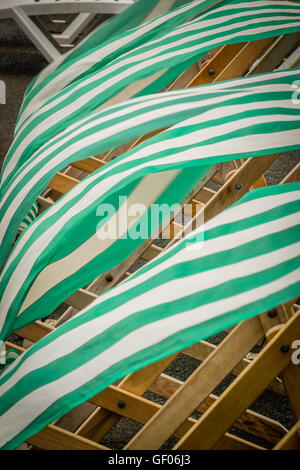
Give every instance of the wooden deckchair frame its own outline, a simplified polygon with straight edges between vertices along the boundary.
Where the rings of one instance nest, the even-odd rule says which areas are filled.
[[[158,449],[173,435],[180,440],[173,449],[262,449],[265,448],[227,432],[233,426],[272,443],[275,449],[300,448],[300,367],[291,364],[291,350],[287,348],[296,337],[300,339],[300,309],[295,314],[295,302],[291,301],[286,305],[236,325],[218,346],[202,341],[182,352],[202,362],[194,373],[183,383],[165,374],[165,370],[177,356],[176,354],[127,376],[117,384],[111,386],[29,439],[28,443],[41,449],[108,449],[98,443],[123,416],[145,425],[126,446],[126,449]],[[242,76],[246,74],[266,72],[276,68],[294,49],[300,36],[294,35],[223,47],[199,69],[198,65],[193,66],[173,84],[173,88],[197,85]],[[190,196],[193,207],[193,220],[199,210],[204,211],[205,220],[208,220],[236,201],[252,187],[264,185],[265,181],[262,175],[279,156],[272,155],[248,160],[236,164],[219,166],[209,175],[208,180],[214,178],[221,186],[218,191],[210,190],[202,181]],[[119,266],[102,275],[86,289],[81,289],[64,301],[70,308],[58,323],[62,322],[93,301],[100,294],[126,277],[131,266],[140,257],[148,262],[163,250],[148,240],[148,244]],[[38,199],[40,210],[45,210],[52,202],[46,197],[50,195],[55,199],[78,183],[79,172],[92,172],[131,147],[132,142],[99,157],[95,157],[71,164],[72,174],[60,172],[50,181],[48,193]],[[280,423],[248,409],[252,403],[266,388],[288,396],[299,421],[289,433]],[[36,342],[54,328],[39,321],[17,332],[25,341]],[[230,372],[237,377],[220,397],[216,397],[212,392]],[[246,360],[247,353],[265,336],[270,340],[254,361]],[[143,397],[147,390],[168,399],[163,406]],[[282,184],[300,180],[300,164],[283,179]],[[172,239],[184,228],[172,221]],[[203,415],[197,420],[190,416],[196,409]],[[148,136],[137,140],[136,144]]]
[[[56,0],[44,0],[42,3],[37,0],[2,0],[0,6],[0,20],[10,18],[14,20],[49,63],[55,60],[61,58],[60,46],[70,45],[93,19],[96,14],[118,14],[133,3],[132,0],[121,0],[117,2],[114,0],[104,0],[100,2],[96,0],[64,0],[59,2]],[[69,13],[77,14],[76,18],[68,25],[63,34],[50,34],[37,19],[39,15],[64,14],[71,14]]]

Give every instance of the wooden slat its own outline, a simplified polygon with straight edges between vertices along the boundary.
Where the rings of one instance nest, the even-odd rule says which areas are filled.
[[[141,369],[134,373],[130,374],[121,381],[119,385],[119,388],[128,392],[133,393],[137,396],[140,396],[147,391],[152,382],[156,380],[159,376],[168,366],[177,355],[172,355],[145,368]],[[108,413],[107,410],[99,408],[100,409],[95,410],[88,420],[77,430],[78,434],[87,437],[96,441],[100,440],[117,422],[119,418],[118,414],[114,413]]]
[[[44,323],[40,321],[35,322],[35,323],[28,325],[22,329],[17,331],[16,330],[16,334],[29,341],[33,342],[37,342],[53,330],[53,327]]]
[[[300,421],[298,421],[298,422],[280,442],[275,446],[273,450],[300,450]]]
[[[264,73],[273,70],[279,66],[285,57],[287,57],[292,51],[300,39],[300,33],[296,32],[288,35],[281,36],[275,40],[271,46],[265,53],[254,65],[250,70],[249,75]]]
[[[76,179],[66,174],[61,173],[59,172],[52,178],[48,185],[50,188],[62,194],[64,194],[73,188],[79,181]]]
[[[250,410],[246,410],[233,426],[237,428],[273,443],[276,443],[283,438],[287,431],[281,424],[276,421]],[[163,374],[150,386],[149,390],[168,399],[183,385],[183,382]],[[195,410],[203,414],[218,398],[218,397],[212,394]]]
[[[210,449],[221,437],[224,433],[255,400],[264,390],[269,382],[281,372],[291,362],[291,353],[281,351],[282,346],[291,344],[295,338],[300,337],[300,311],[298,311],[264,349],[247,369],[241,373],[239,377],[227,388],[218,401],[213,404],[208,411],[201,417],[197,423],[175,447],[175,449]]]
[[[144,370],[135,374],[131,374],[128,378],[123,381],[123,386],[125,382],[125,389],[127,380],[127,386],[132,387],[132,392],[136,400],[137,391],[139,387],[142,395],[142,391],[146,385],[150,386],[154,379],[161,373],[163,365],[166,366],[171,358],[167,358],[164,364],[157,364],[150,366],[149,373],[149,377],[143,384],[143,381],[139,382],[140,381],[144,373],[144,377],[148,377]],[[66,175],[57,174],[54,178],[54,185],[53,189],[59,191],[58,187],[65,192],[67,187],[73,187],[78,181],[74,178],[69,177],[65,179]],[[119,417],[118,410],[114,409],[110,401],[109,407],[111,411],[101,409],[99,413],[103,412],[104,424],[110,424],[105,428],[109,431],[111,424],[116,422],[115,418]],[[95,161],[93,159],[89,159],[84,161],[78,162],[72,166],[86,172],[94,171],[92,168],[96,168],[99,160]],[[208,72],[209,63],[211,67],[212,62],[208,62],[203,68],[202,77],[205,77],[205,73],[209,74],[208,81],[214,81],[218,79],[219,75],[224,77],[226,73],[229,73],[229,77],[230,79],[230,67],[225,68],[223,71],[223,75],[219,73],[217,69],[213,75]],[[236,66],[239,62],[239,53],[242,49],[250,51],[252,49],[248,44],[248,49],[244,49],[247,45],[235,45],[233,46],[225,46],[223,49],[232,47],[232,49],[227,49],[232,51],[236,48],[232,58],[235,57],[235,59],[232,64],[232,65]],[[73,302],[76,298],[76,304],[80,309],[85,305],[85,301],[89,301],[92,296],[86,295],[86,291],[84,292],[79,292],[79,296],[76,292],[74,295],[75,296]],[[148,247],[144,254],[146,258],[150,259],[162,250],[152,245]],[[222,440],[217,443],[223,442],[220,448],[225,445],[224,443],[226,439],[228,440],[227,444],[229,448],[234,445],[238,446],[237,439],[229,436],[229,439],[226,435],[221,438]],[[240,60],[241,67],[237,73],[244,73],[246,65]],[[33,337],[38,334],[36,330],[32,330],[30,334]],[[243,192],[239,191],[237,199],[242,196]],[[242,448],[245,448],[245,445],[242,440],[240,444]],[[230,56],[230,52],[227,58],[227,66],[230,61],[228,62]],[[223,209],[221,209],[222,204],[220,204],[217,212]],[[210,201],[217,195],[215,194],[211,196]],[[194,202],[194,206],[200,202],[196,200]],[[218,63],[216,58],[215,65],[217,68]],[[210,218],[211,209],[207,213]],[[153,372],[156,366],[156,374]],[[262,41],[258,41],[257,44],[262,43]],[[138,383],[135,383],[135,379],[137,379]],[[219,198],[216,203],[220,202]],[[44,207],[48,204],[44,204],[43,208]],[[41,332],[39,328],[36,329]],[[92,160],[89,163],[88,160]],[[233,66],[231,69],[233,71]],[[223,197],[225,194],[223,192]],[[133,385],[128,385],[131,383]]]
[[[206,359],[218,346],[212,344],[205,341],[201,341],[191,346],[187,349],[183,351],[183,353],[196,359],[202,361]],[[267,388],[272,391],[278,394],[286,395],[286,390],[282,382],[279,378],[275,378],[268,386]],[[232,375],[237,376],[253,361],[243,358],[230,372]]]
[[[108,448],[99,444],[90,441],[86,439],[69,432],[54,425],[49,425],[49,426],[40,431],[39,433],[31,437],[26,441],[32,445],[45,450],[108,450]]]
[[[95,404],[110,410],[111,411],[120,415],[134,420],[143,424],[150,420],[162,407],[161,405],[138,396],[136,394],[125,391],[113,386],[111,386],[94,397],[90,401]],[[186,432],[198,421],[192,418],[188,418],[174,433],[175,437],[180,438],[186,434]],[[252,448],[251,444],[245,441],[244,442],[244,448]],[[117,406],[120,401],[124,402],[125,406],[121,408]],[[231,439],[231,436],[228,432],[226,435],[227,439]]]
[[[126,448],[131,450],[144,449],[159,449],[183,422],[208,396],[222,380],[233,368],[264,335],[262,327],[258,318],[254,318],[236,326],[232,331],[222,342],[216,350],[211,354],[207,358],[172,397],[168,401],[156,416],[146,424],[142,430],[133,438]]]
[[[271,165],[278,157],[278,155],[267,155],[269,156],[251,158],[247,160],[245,164],[239,169],[235,173],[225,184],[220,191],[216,193],[214,197],[210,199],[204,210],[204,215],[205,221],[209,220],[216,215],[234,203],[242,197],[257,180]]]
[[[91,173],[97,170],[103,166],[106,162],[95,157],[93,157],[86,159],[71,163],[71,166],[77,169],[79,169],[87,173]]]
[[[239,53],[244,47],[246,43],[239,43],[241,44],[226,45],[220,48],[219,50],[210,61],[208,61],[198,74],[194,77],[188,85],[188,87],[199,86],[205,84],[216,82],[217,76],[218,78],[231,62]]]
[[[112,385],[88,401],[92,404],[86,403],[79,405],[83,408],[78,407],[56,422],[54,426],[50,426],[42,431],[37,435],[27,441],[33,445],[39,446],[44,449],[55,449],[57,444],[54,439],[59,438],[61,442],[58,445],[57,449],[62,448],[74,449],[74,445],[79,446],[85,445],[83,449],[90,450],[90,446],[86,447],[87,441],[81,442],[74,441],[73,436],[69,431],[76,426],[78,419],[77,412],[81,413],[82,419],[87,417],[91,412],[93,408],[90,404],[106,407],[102,412],[102,418],[110,417],[108,424],[112,424],[112,415],[117,421],[121,415],[127,417],[143,424],[149,420],[162,406],[140,397],[150,386],[154,375],[159,376],[161,372],[170,362],[170,357],[166,359],[145,368],[138,372],[138,377],[134,374],[130,375],[121,382],[119,388]],[[251,419],[254,424],[258,423],[260,427],[265,428],[266,427],[264,418],[257,414],[245,413],[246,421]],[[175,433],[175,437],[181,438],[185,433],[197,420],[191,419],[187,419],[186,423]],[[18,349],[21,354],[25,349],[6,342],[6,349],[13,347]],[[226,445],[232,447],[232,437],[229,433],[226,437]],[[244,449],[251,447],[242,440],[239,445]],[[121,401],[125,403],[125,407],[121,408],[117,405]],[[245,425],[241,426],[238,422],[237,426],[245,430]],[[75,434],[82,436],[82,429]],[[61,430],[61,426],[66,426],[70,428]],[[99,427],[99,418],[96,423]],[[129,391],[134,389],[134,394]],[[114,413],[109,414],[107,410]],[[213,401],[216,398],[210,397]],[[138,388],[139,395],[136,394]],[[203,408],[198,410],[203,412]],[[89,428],[90,433],[93,429]],[[267,435],[270,435],[269,429]],[[171,359],[175,357],[174,354]]]
[[[244,75],[255,61],[270,46],[274,43],[274,38],[268,38],[247,43],[232,60],[222,72],[218,75],[217,80],[220,81],[231,79],[234,75],[236,77]]]
[[[122,262],[108,271],[104,273],[91,283],[86,290],[93,292],[95,294],[99,295],[118,283],[124,275],[137,259],[143,258],[145,252],[153,243],[153,238],[149,238],[142,243],[135,251]],[[216,171],[214,167],[205,177],[202,181],[198,183],[190,193],[186,197],[181,204],[189,203],[194,197],[207,182]],[[60,319],[59,324],[77,312],[66,311]],[[177,233],[182,230],[176,230]],[[168,223],[164,225],[168,226]]]
[[[298,163],[289,173],[282,181],[281,184],[291,183],[300,181],[300,163]]]
[[[299,365],[293,364],[291,363],[286,367],[282,373],[282,377],[291,405],[298,420],[300,420],[300,369]],[[300,340],[300,335],[299,338]]]
[[[216,192],[209,188],[205,187],[195,196],[195,199],[202,203],[206,204],[215,194]]]

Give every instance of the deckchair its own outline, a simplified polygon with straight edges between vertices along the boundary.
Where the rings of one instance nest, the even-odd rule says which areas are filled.
[[[49,63],[58,62],[75,56],[107,39],[111,33],[120,33],[145,21],[149,20],[183,4],[190,0],[149,0],[141,10],[140,5],[134,5],[134,0],[66,0],[58,2],[54,0],[45,0],[37,2],[36,0],[6,0],[1,2],[0,9],[0,19],[13,19],[37,48]],[[102,22],[112,15],[116,16],[113,21],[93,33],[80,42],[80,46],[66,54],[62,54],[61,47],[73,47],[74,40],[78,40],[78,36],[88,28],[97,14],[103,16]],[[61,33],[51,33],[52,21],[49,26],[47,29],[47,21],[41,22],[40,17],[47,18],[51,15],[70,15],[74,16],[70,22],[66,20],[59,20],[65,23],[65,30]],[[121,18],[116,17],[122,13]]]
[[[154,366],[149,366],[150,370],[154,368],[154,374],[151,375],[148,381],[148,377],[145,378],[145,376],[149,375],[149,371],[145,373],[145,371],[137,372],[136,375],[138,379],[136,377],[130,376],[129,379],[124,381],[124,388],[121,384],[121,387],[128,392],[132,392],[132,384],[136,383],[137,379],[137,387],[139,390],[134,389],[135,395],[133,398],[134,399],[135,407],[139,405],[136,404],[140,404],[143,409],[139,415],[133,415],[128,409],[128,402],[129,398],[125,392],[121,392],[122,397],[123,399],[126,394],[126,400],[119,399],[116,407],[115,402],[115,398],[120,392],[119,390],[114,390],[114,388],[110,387],[109,392],[109,396],[101,402],[102,398],[98,399],[101,401],[94,401],[93,403],[99,404],[108,410],[115,412],[117,411],[119,416],[121,415],[126,416],[130,415],[131,418],[135,418],[143,423],[149,419],[150,415],[154,413],[159,408],[153,405],[152,404],[152,408],[148,406],[148,403],[143,403],[146,401],[137,398],[136,394],[142,393],[152,384],[156,377],[160,376],[160,373],[160,372],[164,370],[166,365],[170,360],[164,360],[163,364],[159,364]],[[208,198],[209,196],[213,196],[212,200],[213,204],[208,205],[207,207],[212,209],[209,210],[209,214],[214,215],[220,210],[225,207],[239,198],[241,194],[245,192],[256,180],[265,169],[274,161],[275,157],[267,157],[263,158],[257,159],[257,162],[251,161],[251,160],[247,162],[238,169],[225,186],[221,189],[220,193],[224,198],[224,194],[228,194],[228,189],[231,193],[230,189],[234,186],[232,186],[233,181],[235,190],[233,196],[226,198],[224,204],[223,202],[223,207],[220,207],[221,203],[217,204],[218,198],[222,201],[222,197],[221,195],[221,199],[210,190],[206,189],[202,191],[202,196]],[[73,448],[80,448],[76,446],[88,446],[85,448],[93,448],[93,443],[87,443],[86,441],[78,439],[73,440],[74,436],[60,430],[54,427],[51,428],[48,428],[40,433],[37,437],[38,441],[35,441],[35,444],[41,445],[41,441],[43,441],[42,447],[44,445],[46,449],[49,444],[49,440],[52,440],[54,435],[61,436],[63,433],[65,437],[64,444],[60,444],[64,441],[56,442],[55,446],[66,446],[66,440],[70,441],[68,445],[73,446]],[[117,417],[113,415],[106,416],[104,415],[108,413],[106,411],[102,411],[96,410],[95,415],[92,415],[88,422],[84,424],[81,430],[79,430],[78,434],[85,434],[87,427],[89,427],[89,432],[93,434],[91,430],[92,425],[97,427],[97,440],[101,438],[101,434],[105,434],[110,425],[115,422]],[[25,338],[27,334],[27,339],[33,340],[34,334],[42,335],[40,331],[44,332],[47,331],[47,327],[44,325],[38,323],[38,324],[27,327],[23,331],[23,335],[26,329]],[[75,303],[75,297],[78,298],[76,306],[83,306],[85,296],[85,302],[89,302],[96,297],[87,292],[81,291],[75,296],[73,298],[71,305]],[[254,447],[251,444],[243,442],[242,440],[236,439],[231,436],[225,436],[225,440],[227,447],[234,444],[238,447],[245,448]],[[113,284],[123,275],[127,272],[123,270],[122,275],[119,271],[115,279],[111,273],[109,278],[109,272],[106,276],[106,285]],[[268,426],[272,427],[273,424],[279,433],[280,426],[277,424],[269,423],[264,427],[268,430]],[[159,252],[160,250],[152,246],[152,257],[155,252]],[[104,422],[104,426],[100,430],[98,425],[99,421]],[[286,319],[282,311],[280,315],[282,321]],[[82,165],[89,165],[91,162],[91,160],[88,162],[82,162]],[[221,177],[224,183],[226,176],[226,173],[224,177],[224,171]],[[198,201],[194,203],[194,207],[201,206]],[[254,344],[252,345],[256,344],[259,335],[256,335]],[[137,444],[136,445],[140,446],[139,441],[138,435],[136,439]],[[259,162],[263,161],[268,160],[260,166]],[[266,331],[260,329],[260,335]],[[129,444],[129,447],[135,445],[135,441],[131,444]],[[270,380],[278,374],[279,369],[277,373],[275,370],[275,374]],[[163,383],[164,378],[160,377],[161,383]],[[246,181],[239,179],[244,176]],[[247,334],[249,333],[250,329],[248,326],[247,330]],[[166,390],[168,381],[165,380]],[[50,203],[44,201],[45,206]],[[189,428],[193,422],[194,421],[190,421]],[[254,169],[249,173],[249,168]],[[272,320],[276,325],[277,320]],[[294,174],[289,178],[295,178]],[[173,388],[176,386],[173,380]],[[166,433],[168,433],[170,429],[166,429]],[[44,202],[41,198],[39,202]],[[181,230],[181,227],[177,227],[177,229]],[[143,444],[144,448],[148,446]],[[172,434],[173,430],[171,430],[170,435]],[[146,432],[143,434],[147,437]],[[132,263],[128,262],[128,266]],[[238,334],[236,332],[233,337]],[[236,360],[235,356],[232,360]],[[186,396],[184,396],[184,400],[186,400]],[[148,418],[144,418],[146,414]],[[34,442],[34,438],[30,442]],[[232,419],[235,419],[233,414]],[[173,225],[175,228],[176,226],[174,223]],[[171,384],[169,380],[169,387]],[[261,386],[267,385],[265,383]],[[101,395],[105,397],[104,393]],[[110,394],[112,394],[112,400],[110,395]],[[180,434],[176,436],[181,437]],[[65,183],[65,178],[63,178],[63,179]],[[77,183],[75,180],[73,183]],[[125,401],[125,407],[123,405]],[[132,257],[130,261],[132,262]],[[246,408],[248,405],[246,403]],[[265,421],[262,419],[263,423]],[[242,184],[239,182],[242,181]],[[148,252],[150,251],[148,248]],[[251,347],[247,349],[251,349]],[[242,359],[242,355],[240,359]],[[142,419],[142,415],[144,416]],[[22,334],[22,332],[19,333]],[[249,430],[249,424],[248,427]],[[163,439],[163,437],[160,438]]]
[[[191,429],[195,427],[197,432],[201,421],[185,420],[199,404],[215,387],[224,376],[234,368],[238,378],[219,399],[210,395],[208,403],[200,407],[198,411],[205,412],[202,419],[206,417],[225,426],[224,431],[235,422],[244,410],[282,370],[287,364],[288,370],[282,375],[296,412],[299,407],[297,389],[298,369],[289,371],[292,350],[289,346],[297,336],[299,327],[299,313],[293,315],[286,328],[282,327],[267,348],[263,350],[254,362],[249,365],[243,361],[237,368],[236,365],[245,355],[264,335],[264,327],[269,327],[283,320],[285,312],[279,309],[276,316],[273,310],[265,317],[263,322],[257,317],[238,325],[228,336],[211,354],[163,408],[144,398],[138,398],[147,388],[167,398],[179,388],[181,383],[161,373],[174,357],[164,360],[130,376],[117,387],[112,386],[92,399],[90,403],[103,406],[103,412],[97,409],[89,419],[78,429],[77,433],[98,441],[116,421],[119,416],[125,416],[142,423],[149,422],[144,429],[127,447],[132,449],[157,448],[171,435],[184,439],[183,448],[194,448],[186,443]],[[28,441],[44,448],[101,448],[85,441],[75,444],[76,438],[66,431],[60,431],[59,426],[74,427],[74,417],[68,416],[57,426],[51,426]],[[278,423],[248,410],[240,419],[236,426],[275,443],[286,433]],[[247,449],[260,447],[227,434],[217,448],[232,448]],[[198,440],[194,447],[208,448],[222,437],[222,429],[215,430],[209,433],[209,443]],[[196,357],[203,354],[203,343],[192,347],[186,353]],[[210,415],[216,407],[221,410],[225,408],[226,420],[217,410],[211,419]],[[157,419],[159,426],[152,434]],[[234,407],[227,404],[231,398]],[[150,433],[151,444],[146,440]],[[166,421],[168,425],[162,428],[161,425]],[[255,386],[249,386],[254,380],[255,376]],[[113,414],[107,415],[109,409]],[[237,396],[240,397],[237,406]],[[177,411],[174,416],[174,406]],[[100,412],[102,419],[98,420]],[[150,420],[156,411],[154,418]]]
[[[48,62],[61,58],[62,54],[59,46],[72,45],[72,43],[78,36],[88,25],[92,20],[96,14],[118,14],[129,6],[133,4],[133,0],[121,0],[117,2],[113,0],[101,1],[89,0],[66,0],[59,2],[52,0],[37,2],[34,0],[6,0],[1,2],[0,9],[0,19],[12,18],[18,25],[42,54]],[[40,15],[71,14],[77,15],[65,29],[63,33],[59,34],[51,34],[38,19],[39,14]]]
[[[209,82],[214,82],[219,80],[241,76],[255,63],[255,67],[248,74],[252,74],[259,70],[263,72],[270,71],[281,63],[283,58],[287,56],[292,51],[299,40],[299,36],[297,32],[295,35],[284,36],[276,40],[270,39],[238,45],[225,46],[218,51],[213,58],[207,61],[200,72],[195,71],[195,66],[184,75],[195,73],[194,79],[187,83],[187,87],[200,85]],[[261,176],[278,157],[271,156],[249,161],[239,168],[235,162],[229,162],[220,165],[219,169],[212,177],[213,181],[224,186],[217,195],[206,187],[192,201],[195,211],[203,206],[202,204],[208,202],[208,198],[214,196],[213,203],[206,207],[205,214],[207,218],[217,214],[220,209],[224,209],[230,204],[234,202],[250,188],[253,184],[257,186],[266,183]],[[122,146],[104,155],[99,156],[100,162],[95,159],[77,162],[71,165],[70,169],[74,168],[88,172],[104,164],[130,148],[134,144],[130,143]],[[77,179],[67,174],[59,173],[50,181],[48,195],[55,200],[79,182]],[[122,269],[120,273],[116,275],[112,272],[107,273],[89,287],[94,293],[99,294],[119,281],[120,276],[126,275],[126,271]],[[58,325],[77,311],[70,308],[58,321]],[[181,76],[169,89],[173,89],[183,85],[185,77]],[[176,221],[173,225],[174,237],[180,230],[180,226]],[[292,66],[299,64],[299,50],[293,59]],[[41,206],[46,207],[50,204],[40,197]],[[152,254],[159,250],[157,246],[152,246]],[[149,261],[148,250],[143,256]],[[143,139],[138,139],[134,145],[138,145]],[[133,256],[131,263],[137,259]],[[231,178],[225,186],[227,178]],[[106,278],[110,279],[109,284]],[[218,70],[220,66],[224,68]]]

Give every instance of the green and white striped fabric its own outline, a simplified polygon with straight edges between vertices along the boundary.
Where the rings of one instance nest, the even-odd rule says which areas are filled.
[[[108,150],[139,136],[160,128],[181,122],[185,119],[207,111],[209,107],[218,105],[226,114],[229,105],[238,114],[241,110],[240,106],[245,103],[244,110],[252,106],[253,101],[257,101],[257,106],[265,108],[269,106],[275,112],[276,105],[289,109],[291,113],[295,113],[295,107],[291,100],[292,83],[298,78],[299,70],[262,75],[258,77],[252,77],[183,90],[129,100],[119,105],[94,113],[90,117],[80,120],[73,126],[50,140],[30,157],[16,173],[7,186],[0,203],[0,241],[2,248],[0,259],[0,266],[5,259],[14,240],[19,225],[34,203],[41,192],[47,185],[55,173],[74,161],[93,156],[98,153]],[[114,166],[120,159],[111,164]]]
[[[76,406],[99,392],[125,375],[172,354],[239,322],[281,304],[298,295],[300,288],[300,183],[268,187],[250,192],[240,202],[205,224],[203,238],[196,232],[159,256],[126,281],[101,296],[87,308],[34,345],[5,370],[0,378],[0,446],[4,449],[13,449],[26,439]]]
[[[130,51],[144,44],[148,41],[158,38],[194,16],[214,3],[221,3],[214,0],[199,0],[192,2],[192,4],[158,17],[151,20],[152,13],[165,12],[168,8],[174,4],[174,0],[169,0],[162,2],[155,1],[155,7],[146,24],[116,36],[111,39],[107,39],[103,42],[105,35],[105,31],[101,33],[101,38],[95,33],[92,38],[93,46],[87,50],[85,54],[75,54],[77,48],[73,53],[75,56],[72,61],[65,59],[63,63],[58,69],[53,63],[49,67],[54,69],[51,74],[47,68],[43,74],[45,75],[38,85],[26,96],[20,113],[21,117],[16,129],[18,129],[20,123],[38,107],[54,96],[60,91],[67,86],[74,83],[84,76],[95,70],[99,70],[125,53]],[[116,19],[108,24],[103,30],[109,29],[111,32],[114,21],[123,24],[123,28],[126,27],[126,23],[129,15],[129,9]],[[145,7],[145,0],[142,0],[130,8],[130,10],[137,9],[147,12],[152,2]],[[140,14],[136,18],[138,24],[140,21]],[[129,16],[133,17],[134,11]],[[122,18],[124,14],[127,18]]]
[[[49,83],[52,79],[65,70],[67,66],[72,73],[70,75],[72,81],[78,76],[78,72],[82,73],[91,67],[91,53],[98,51],[98,60],[104,59],[103,54],[109,43],[110,50],[107,53],[119,54],[124,48],[133,47],[133,41],[137,40],[141,41],[140,37],[150,33],[151,37],[158,34],[157,28],[162,29],[161,33],[162,35],[171,20],[173,25],[180,24],[186,20],[180,11],[180,18],[177,12],[172,12],[170,16],[166,16],[162,19],[157,19],[157,17],[191,2],[191,0],[139,0],[115,17],[101,26],[88,37],[68,53],[50,64],[33,80],[26,91],[26,98],[34,88],[38,86],[40,91],[47,83],[46,93],[49,98]],[[204,9],[225,0],[213,0],[206,1],[200,0],[197,3],[202,4]],[[51,89],[54,94],[62,88],[62,83],[58,80],[53,88],[54,83],[51,84]],[[144,23],[148,23],[155,18],[155,22],[144,29],[137,27]],[[121,33],[125,33],[126,39],[122,41],[120,37]],[[80,67],[75,66],[78,60],[80,60]],[[118,37],[117,41],[113,41],[115,36]],[[193,0],[193,8],[197,2]],[[186,18],[193,16],[193,10],[190,15]],[[132,28],[131,34],[127,33]],[[175,16],[175,24],[172,17]],[[82,60],[85,56],[88,60]]]
[[[105,44],[109,41],[112,42],[113,37],[129,30],[160,16],[168,11],[179,7],[190,2],[192,0],[138,0],[120,14],[116,15],[110,20],[100,25],[98,29],[94,31],[74,48],[57,60],[48,65],[31,83],[27,88],[25,96],[29,94],[34,87],[38,85],[53,72],[56,72],[58,68],[64,67],[68,61],[74,63],[80,58],[94,50],[100,46]],[[213,4],[218,3],[223,0],[219,0],[219,2],[208,2]]]
[[[159,90],[178,73],[213,47],[283,34],[300,30],[300,5],[295,2],[249,0],[244,2],[205,0],[193,1],[151,0],[147,5],[141,0],[89,38],[79,48],[41,74],[28,89],[19,117],[14,140],[5,162],[1,180],[0,224],[1,266],[11,248],[19,226],[27,213],[27,228],[17,241],[0,275],[0,340],[5,340],[9,334],[50,313],[76,290],[123,261],[144,243],[144,238],[135,237],[144,221],[152,238],[159,230],[161,222],[151,219],[152,204],[168,204],[170,211],[164,214],[163,225],[211,169],[214,164],[243,157],[258,156],[300,148],[300,109],[292,99],[292,85],[299,76],[299,69],[277,72],[173,92],[145,95]],[[154,260],[124,282],[101,296],[86,309],[33,346],[3,370],[0,376],[0,448],[13,449],[27,438],[120,378],[235,324],[296,297],[300,289],[300,182],[252,191],[240,201]],[[86,178],[35,220],[30,209],[53,175],[68,164],[109,150],[138,136],[167,126],[171,127],[109,163]],[[129,217],[128,223],[116,238],[102,239],[98,237],[125,207],[119,196],[128,196],[127,204],[143,203],[145,209]],[[99,220],[97,210],[109,202],[117,211]],[[127,26],[135,28],[125,33],[124,19],[130,18],[130,11],[137,14]],[[113,30],[118,23],[121,34],[116,35]],[[124,95],[138,97],[124,102]],[[168,12],[171,7],[182,5],[179,9]],[[158,12],[164,15],[151,19]]]
[[[32,207],[31,209],[21,223],[19,227],[19,229],[25,230],[36,218],[38,215],[38,205],[35,203]]]
[[[147,218],[151,236],[157,232],[158,227],[151,225],[150,205],[156,203],[166,203],[170,206],[181,202],[207,172],[208,167],[216,163],[249,156],[257,156],[300,148],[300,118],[299,107],[293,103],[291,85],[299,73],[297,69],[227,82],[198,88],[201,106],[197,103],[197,115],[183,121],[140,145],[131,151],[109,163],[82,181],[28,227],[19,239],[1,274],[0,281],[1,300],[0,305],[0,339],[4,338],[10,333],[49,313],[75,291],[124,260],[143,243],[144,239],[132,239],[126,230],[127,239],[119,238],[104,242],[97,237],[96,228],[98,221],[96,210],[99,205],[109,202],[119,209],[119,195],[127,195],[130,202],[144,202],[147,211],[132,218],[129,230],[135,230],[142,218]],[[104,140],[97,130],[94,136],[89,130],[82,140],[73,138],[74,147],[84,157],[89,156],[89,143],[93,153]],[[28,189],[41,179],[46,166],[42,160],[39,171],[29,177]],[[168,97],[194,96],[196,89],[169,93]],[[19,187],[14,204],[15,211],[26,195],[27,189],[24,185],[25,194]],[[68,140],[63,150],[67,156],[74,150]],[[157,109],[163,109],[164,94]],[[142,102],[144,112],[148,101],[146,97]],[[186,111],[189,102],[185,101],[183,106]],[[160,99],[156,96],[148,98],[155,100]],[[103,230],[106,221],[101,221]],[[108,135],[113,131],[109,126]],[[49,164],[53,164],[53,154]]]
[[[108,106],[122,99],[121,91],[134,82],[134,94],[139,90],[139,82],[142,81],[142,90],[145,86],[144,79],[163,73],[161,77],[153,82],[151,87],[146,87],[148,94],[159,90],[174,78],[172,70],[183,63],[195,62],[212,48],[225,44],[235,43],[289,33],[300,29],[300,5],[294,2],[262,1],[249,1],[241,3],[234,0],[200,15],[194,20],[174,28],[157,39],[149,40],[137,47],[102,65],[102,61],[96,58],[97,62],[92,68],[36,109],[27,117],[25,108],[16,131],[15,138],[4,163],[1,180],[1,193],[4,194],[8,183],[19,168],[39,149],[60,132],[77,123],[78,119],[88,117],[90,112],[102,106]],[[165,72],[171,69],[171,74]]]

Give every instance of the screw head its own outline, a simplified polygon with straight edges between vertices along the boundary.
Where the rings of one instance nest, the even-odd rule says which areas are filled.
[[[288,353],[290,350],[290,346],[285,344],[283,345],[282,345],[280,349],[282,353]]]
[[[240,183],[236,183],[235,185],[235,189],[238,190],[239,190],[243,187],[242,186]]]
[[[126,402],[123,400],[121,400],[117,402],[117,404],[118,408],[123,409],[126,407]]]
[[[211,76],[215,74],[215,69],[211,68],[210,70],[209,68],[209,73]]]
[[[277,312],[275,308],[270,310],[267,312],[267,315],[271,318],[275,318],[277,316]]]

